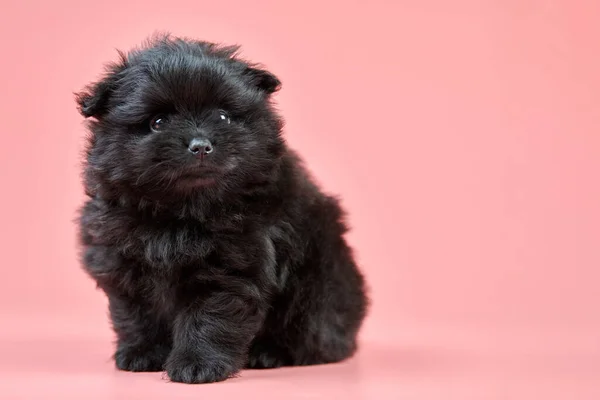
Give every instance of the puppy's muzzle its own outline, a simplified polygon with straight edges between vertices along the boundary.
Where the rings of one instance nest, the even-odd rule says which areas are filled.
[[[190,141],[188,146],[188,150],[193,154],[198,157],[202,157],[206,156],[214,151],[214,149],[211,143],[208,139],[202,138],[195,138]]]

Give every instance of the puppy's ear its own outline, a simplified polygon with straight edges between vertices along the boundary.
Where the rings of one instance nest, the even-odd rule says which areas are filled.
[[[86,118],[93,117],[99,117],[106,113],[108,99],[112,91],[110,82],[108,82],[108,77],[98,82],[89,86],[83,91],[77,94],[76,95],[76,99],[80,113]]]
[[[108,66],[106,76],[99,81],[88,86],[81,92],[75,95],[79,110],[82,115],[87,118],[92,117],[98,118],[105,114],[108,110],[108,102],[111,95],[117,86],[122,73],[126,67],[125,56],[120,53],[121,61],[119,64],[113,64]]]
[[[280,80],[273,74],[267,70],[256,67],[250,67],[250,66],[246,68],[245,73],[250,79],[252,84],[256,86],[259,89],[267,93],[267,94],[271,94],[279,90],[281,86]]]

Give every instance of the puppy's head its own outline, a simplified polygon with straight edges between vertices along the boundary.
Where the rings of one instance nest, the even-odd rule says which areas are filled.
[[[93,181],[140,193],[145,196],[201,190],[220,185],[229,187],[266,179],[284,150],[284,145],[280,135],[282,122],[270,106],[270,95],[279,89],[280,81],[270,72],[240,60],[235,55],[237,48],[218,46],[210,43],[163,37],[150,41],[146,46],[121,55],[120,62],[108,66],[106,76],[76,96],[81,114],[90,120],[91,133],[87,161],[87,174],[94,177]]]

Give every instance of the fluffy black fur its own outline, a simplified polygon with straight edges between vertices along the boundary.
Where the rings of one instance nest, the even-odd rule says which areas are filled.
[[[356,348],[356,337],[366,311],[364,284],[343,235],[346,230],[338,200],[321,192],[281,137],[282,121],[270,103],[270,95],[279,89],[281,83],[273,74],[236,56],[237,48],[166,36],[150,40],[145,46],[122,55],[120,61],[109,66],[105,77],[76,96],[82,114],[92,120],[83,181],[88,199],[81,212],[80,225],[84,268],[109,298],[110,315],[117,337],[116,364],[119,369],[131,371],[166,371],[172,381],[194,383],[222,381],[244,368],[268,368],[336,362],[351,356]],[[188,148],[193,139],[202,144],[196,155]]]

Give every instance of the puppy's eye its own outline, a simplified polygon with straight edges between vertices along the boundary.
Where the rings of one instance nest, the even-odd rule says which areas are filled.
[[[150,129],[155,132],[161,131],[166,125],[169,121],[167,116],[160,114],[153,117],[150,122]]]
[[[218,113],[219,119],[224,122],[228,124],[232,123],[229,115],[226,111],[222,110],[219,110]]]

